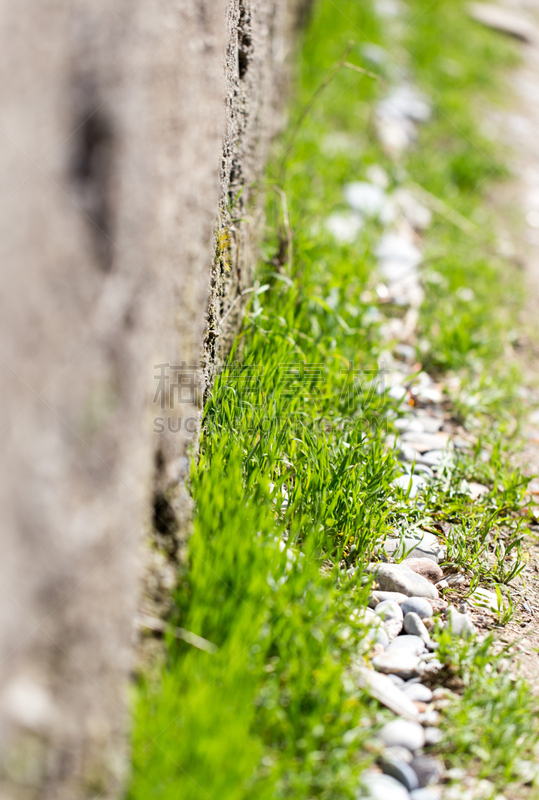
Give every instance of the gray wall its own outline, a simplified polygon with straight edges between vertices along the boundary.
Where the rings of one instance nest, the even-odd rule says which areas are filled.
[[[178,410],[153,406],[155,363],[198,365],[204,336],[203,365],[196,394],[180,411],[182,418],[198,418],[206,374],[223,350],[223,335],[238,323],[242,291],[249,286],[261,204],[253,182],[260,176],[270,138],[281,123],[287,59],[300,11],[298,0],[106,0],[28,0],[24,3],[3,3],[0,9],[3,79],[0,85],[0,261],[2,272],[0,358],[1,403],[0,438],[1,499],[0,630],[0,798],[116,797],[127,775],[129,715],[125,690],[138,650],[137,614],[162,615],[189,520],[189,506],[181,482],[188,468],[186,435],[153,433],[155,415],[178,417]],[[245,187],[233,213],[252,222],[233,222],[227,202]]]

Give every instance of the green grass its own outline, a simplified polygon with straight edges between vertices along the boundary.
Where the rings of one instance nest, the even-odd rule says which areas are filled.
[[[228,366],[217,378],[205,412],[200,459],[190,481],[197,508],[187,570],[182,575],[170,621],[202,637],[218,648],[210,654],[169,636],[166,665],[158,683],[141,676],[136,692],[131,799],[352,798],[373,755],[367,739],[387,714],[354,685],[349,667],[366,652],[365,631],[354,612],[365,605],[368,586],[362,567],[389,532],[404,532],[412,525],[448,531],[448,561],[490,583],[506,583],[520,566],[523,481],[507,459],[516,430],[507,426],[518,403],[514,371],[503,363],[520,298],[517,277],[495,252],[494,225],[483,209],[487,186],[504,175],[503,158],[481,134],[472,114],[476,92],[491,93],[499,86],[498,70],[514,60],[512,48],[468,19],[458,1],[411,2],[403,49],[391,49],[436,102],[432,120],[422,128],[419,146],[398,166],[388,159],[372,136],[372,109],[385,84],[344,68],[323,88],[298,131],[294,124],[354,39],[349,61],[378,71],[363,55],[368,42],[390,47],[391,36],[366,2],[318,0],[299,58],[298,80],[288,133],[278,142],[268,173],[268,187],[279,183],[288,201],[294,254],[286,253],[280,194],[269,190],[264,254],[244,324]],[[373,248],[381,227],[370,223],[354,245],[337,245],[322,224],[330,212],[343,208],[342,184],[362,178],[370,164],[382,164],[394,185],[411,180],[479,226],[473,239],[439,213],[425,239],[427,295],[420,317],[420,357],[427,369],[461,378],[461,388],[455,392],[454,414],[477,432],[478,446],[437,479],[417,503],[391,485],[402,468],[384,444],[398,410],[380,388],[379,365],[386,347],[379,332],[386,311],[374,301]],[[513,779],[516,745],[520,759],[530,754],[533,707],[524,687],[483,668],[492,657],[488,646],[456,645],[442,638],[442,654],[451,673],[459,678],[465,704],[447,710],[448,758],[483,772],[490,757],[497,787]],[[490,492],[472,504],[465,481],[486,482]]]
[[[449,705],[445,712],[442,726],[447,736],[443,754],[449,766],[473,765],[473,772],[478,778],[488,779],[496,786],[518,785],[523,783],[522,760],[536,765],[539,736],[538,714],[539,708],[536,698],[531,699],[526,682],[511,673],[505,651],[494,657],[492,650],[492,641],[489,636],[483,643],[469,642],[456,648],[446,631],[439,634],[441,656],[448,665],[449,681],[459,693],[459,699]],[[539,784],[535,784],[535,791],[528,789],[528,796],[538,797]]]

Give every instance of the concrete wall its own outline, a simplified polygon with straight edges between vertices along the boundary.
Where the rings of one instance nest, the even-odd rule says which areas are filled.
[[[137,644],[136,613],[154,616],[163,611],[189,517],[189,504],[180,482],[188,470],[186,433],[155,433],[155,416],[170,417],[177,427],[178,407],[165,392],[163,411],[154,403],[156,364],[198,366],[204,337],[203,368],[180,414],[183,420],[199,416],[205,374],[222,351],[222,335],[237,324],[242,292],[249,284],[261,205],[254,184],[261,173],[271,135],[279,128],[288,54],[301,8],[294,0],[108,0],[104,3],[87,0],[29,0],[1,5],[0,32],[4,79],[0,85],[0,240],[2,279],[0,326],[0,503],[1,509],[0,618],[0,798],[57,800],[117,796],[126,778],[130,719],[125,692]],[[227,203],[245,188],[231,215]]]

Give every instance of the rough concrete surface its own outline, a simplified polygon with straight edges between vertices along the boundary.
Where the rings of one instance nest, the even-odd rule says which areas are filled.
[[[204,361],[206,375],[221,348],[219,337],[237,318],[251,269],[260,205],[255,189],[271,136],[279,125],[286,60],[301,9],[293,0],[109,0],[97,3],[86,0],[2,3],[0,19],[4,79],[0,87],[0,241],[2,278],[0,356],[1,407],[0,712],[0,798],[68,799],[117,796],[126,779],[128,715],[126,688],[135,646],[134,619],[141,602],[140,578],[145,564],[153,564],[147,584],[158,599],[174,576],[157,546],[143,547],[153,529],[162,551],[176,557],[178,530],[187,524],[188,504],[180,483],[188,468],[187,445],[199,415],[205,371],[191,381],[208,321]],[[183,365],[183,372],[163,370],[171,380],[156,405],[151,403],[157,386],[155,364]],[[179,375],[187,380],[189,402],[172,404],[170,385]],[[169,417],[175,430],[182,417],[180,432],[157,433]],[[236,213],[227,206],[244,186]]]

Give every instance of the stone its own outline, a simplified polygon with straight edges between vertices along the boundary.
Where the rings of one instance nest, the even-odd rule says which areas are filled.
[[[440,721],[440,714],[435,710],[429,710],[424,713],[419,714],[419,720],[423,725],[428,726],[435,726],[439,725]]]
[[[434,791],[430,786],[425,788],[421,788],[413,791],[410,795],[411,800],[440,800],[441,795],[439,791]],[[462,795],[460,795],[459,800],[462,800]]]
[[[415,558],[428,558],[436,563],[445,558],[445,548],[441,545],[437,536],[429,532],[420,531],[416,536],[407,535],[402,540],[398,537],[390,537],[385,540],[382,547],[387,556],[398,558],[405,556],[405,564],[408,559]],[[375,548],[375,552],[379,552],[380,548]]]
[[[400,187],[394,191],[391,197],[397,211],[402,214],[411,227],[417,230],[426,230],[430,225],[432,221],[432,214],[430,210],[420,202],[410,190],[403,187]]]
[[[399,278],[411,271],[414,271],[421,264],[423,257],[420,251],[411,240],[411,239],[396,233],[391,232],[383,235],[376,246],[374,252],[380,263],[380,269],[383,275],[387,277],[388,274],[392,274],[393,269],[397,269]]]
[[[372,566],[375,579],[380,589],[386,591],[393,591],[400,592],[410,597],[424,597],[430,599],[438,599],[438,590],[427,579],[409,569],[405,565],[399,564],[390,564],[380,563]]]
[[[403,613],[399,604],[389,600],[386,600],[376,606],[375,612],[382,620],[382,625],[390,641],[396,638],[403,628]]]
[[[407,596],[398,592],[387,592],[374,590],[369,597],[368,604],[371,609],[375,609],[377,605],[387,600],[400,604],[407,600]]]
[[[371,183],[359,181],[348,184],[344,187],[344,193],[347,202],[352,209],[367,218],[378,218],[383,217],[388,204],[388,200],[385,191],[378,185]]]
[[[413,465],[413,470],[414,474],[423,475],[430,480],[434,479],[434,472],[429,466],[415,462]]]
[[[383,189],[387,189],[389,187],[390,181],[389,177],[385,169],[381,165],[373,164],[367,168],[365,173],[368,180],[373,184],[377,185]]]
[[[417,459],[419,463],[425,464],[431,466],[439,466],[449,454],[450,452],[438,449],[428,451],[421,454],[420,458]]]
[[[494,612],[498,611],[498,599],[497,594],[480,587],[481,588],[476,589],[468,599],[470,606],[478,608],[486,608]]]
[[[374,610],[376,615],[382,619],[382,621],[393,619],[403,620],[404,616],[400,604],[390,599],[386,599],[378,604]]]
[[[367,607],[356,612],[358,621],[363,624],[370,625],[379,626],[381,623],[380,617],[378,616],[372,608]]]
[[[465,578],[463,574],[459,573],[454,573],[454,574],[447,576],[445,580],[448,586],[452,586],[452,587],[461,585],[465,582]],[[440,585],[442,581],[440,579],[437,584]]]
[[[403,762],[409,764],[413,758],[413,754],[406,747],[395,745],[391,747],[386,747],[383,752],[383,756],[388,756],[394,759],[398,759]]]
[[[377,734],[387,747],[397,746],[406,747],[409,751],[414,752],[423,747],[425,743],[425,736],[423,728],[419,723],[402,719],[396,719],[389,722],[384,725]]]
[[[380,647],[384,650],[389,646],[390,640],[387,631],[381,626],[374,627],[367,631],[365,638],[367,642],[371,643],[376,646]]]
[[[426,646],[430,647],[432,645],[429,633],[420,617],[414,612],[408,612],[405,617],[403,626],[406,633],[420,638]]]
[[[440,598],[436,600],[428,600],[433,610],[433,613],[439,613],[448,608],[448,602],[444,598]]]
[[[539,32],[535,25],[526,17],[516,13],[512,10],[493,4],[482,2],[474,2],[469,4],[468,9],[469,14],[473,19],[487,27],[491,28],[529,44],[535,44],[539,43]]]
[[[405,417],[401,417],[395,420],[393,424],[397,430],[402,431],[410,431],[423,432],[424,430],[420,420],[419,420],[414,416],[410,415]],[[412,352],[415,357],[415,350],[411,348]]]
[[[425,558],[405,558],[405,565],[410,569],[420,575],[435,583],[443,578],[443,572],[436,562],[431,559]]]
[[[385,753],[380,758],[379,763],[384,774],[389,775],[401,783],[409,791],[419,788],[419,779],[414,769],[407,763],[399,759],[393,758],[389,755]]]
[[[441,730],[435,727],[424,727],[425,739],[425,745],[429,746],[433,746],[441,743],[443,739],[443,734]]]
[[[410,800],[410,795],[407,789],[399,782],[390,776],[378,773],[366,773],[361,778],[362,789],[357,795],[358,799],[365,797],[363,790],[367,792],[366,796],[372,800]]]
[[[399,652],[406,652],[417,656],[423,654],[426,648],[425,643],[419,636],[405,634],[399,636],[390,643],[387,651],[388,653]]]
[[[413,447],[421,452],[426,452],[434,450],[444,450],[450,443],[450,435],[444,431],[430,432],[425,431],[419,432],[409,430],[402,433],[401,437],[404,442],[411,442]]]
[[[537,783],[539,779],[539,765],[528,760],[520,759],[514,760],[514,770],[524,784],[530,784]],[[403,749],[400,747],[399,751]]]
[[[460,613],[454,608],[449,606],[446,611],[447,618],[444,627],[450,631],[452,635],[462,638],[468,639],[476,633],[476,629],[472,621],[468,615]]]
[[[376,132],[379,140],[386,151],[397,154],[409,148],[411,144],[415,141],[417,134],[416,127],[413,121],[408,119],[392,119],[385,114],[385,110],[378,107],[375,119]]]
[[[419,492],[428,482],[425,478],[419,475],[411,474],[413,475],[403,475],[396,478],[392,481],[392,486],[402,489],[410,498],[415,498]]]
[[[390,674],[387,677],[393,682],[395,686],[401,687],[405,685],[405,680],[396,675]]]
[[[356,240],[364,225],[362,218],[353,212],[336,212],[328,217],[325,221],[325,226],[328,231],[339,244],[350,244]]]
[[[468,492],[474,501],[483,495],[488,493],[490,491],[488,487],[476,482],[472,481],[468,484]]]
[[[392,681],[399,676],[393,675],[387,675],[364,668],[357,669],[357,682],[359,687],[365,689],[369,694],[396,714],[406,720],[413,721],[418,719],[419,714],[413,703]]]
[[[416,774],[419,784],[419,788],[423,788],[433,783],[437,783],[443,775],[444,769],[442,764],[439,760],[429,756],[423,755],[416,755],[412,760],[410,765]]]
[[[437,433],[441,428],[443,423],[443,419],[432,414],[427,412],[416,412],[416,419],[419,421],[424,432],[429,433]]]
[[[431,703],[433,695],[432,690],[420,683],[416,682],[412,682],[408,683],[405,683],[401,690],[414,702]]]
[[[422,597],[408,597],[402,602],[401,607],[404,615],[410,612],[417,614],[422,619],[433,617],[433,609],[430,601]]]
[[[420,676],[424,676],[438,672],[442,669],[442,664],[439,659],[433,659],[429,661],[422,660],[420,667]]]
[[[407,651],[403,648],[392,652],[386,651],[384,654],[376,656],[371,660],[374,667],[378,672],[395,674],[407,680],[418,675],[419,673],[420,662],[419,657]]]

